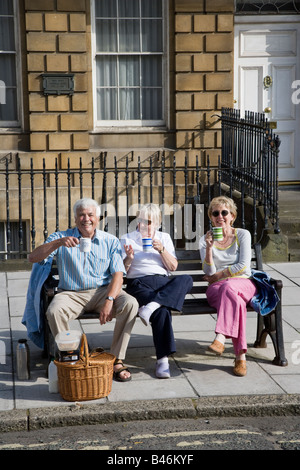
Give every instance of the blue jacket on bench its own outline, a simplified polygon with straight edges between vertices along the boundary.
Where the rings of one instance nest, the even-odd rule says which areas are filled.
[[[27,330],[28,338],[33,341],[33,343],[43,350],[44,346],[44,321],[41,309],[41,290],[50,273],[52,265],[52,258],[49,258],[44,264],[35,263],[33,264],[27,292],[26,304],[22,320],[22,324],[26,326]]]
[[[252,279],[256,285],[257,289],[256,295],[251,299],[250,304],[253,309],[257,312],[262,315],[266,315],[272,311],[273,311],[280,299],[274,287],[270,281],[270,277],[266,272],[256,270],[252,270]]]

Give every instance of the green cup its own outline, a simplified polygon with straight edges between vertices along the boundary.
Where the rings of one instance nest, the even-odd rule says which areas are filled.
[[[223,231],[222,227],[213,227],[212,230],[213,232],[213,236],[214,240],[218,241],[222,241],[223,239]]]

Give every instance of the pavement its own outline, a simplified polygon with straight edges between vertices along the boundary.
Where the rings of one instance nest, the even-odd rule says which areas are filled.
[[[113,382],[111,392],[107,397],[96,400],[81,402],[67,402],[58,394],[49,393],[46,371],[47,364],[41,351],[29,340],[31,371],[31,378],[25,381],[18,380],[16,374],[15,354],[18,340],[27,337],[27,331],[21,322],[25,305],[27,288],[30,275],[29,271],[0,272],[0,432],[40,429],[48,427],[154,419],[223,416],[252,416],[300,414],[300,262],[272,262],[264,265],[264,270],[274,278],[283,280],[283,325],[285,350],[288,366],[284,367],[273,365],[274,350],[270,337],[267,341],[267,348],[257,349],[252,347],[256,336],[256,313],[248,313],[247,324],[247,336],[248,346],[247,361],[248,371],[246,377],[237,377],[232,374],[234,356],[231,342],[227,340],[225,353],[219,358],[206,351],[214,337],[215,315],[173,316],[173,323],[177,347],[177,353],[170,357],[171,379],[159,379],[155,378],[155,354],[153,345],[151,327],[147,327],[137,318],[129,344],[126,362],[132,373],[132,381],[125,383]],[[80,329],[86,333],[90,347],[102,347],[109,350],[114,322],[101,327],[98,321],[91,320],[71,322],[70,329]]]

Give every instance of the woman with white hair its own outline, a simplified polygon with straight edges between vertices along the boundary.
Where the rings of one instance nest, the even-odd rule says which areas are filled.
[[[161,222],[161,214],[158,206],[152,203],[143,205],[138,213],[138,225],[136,230],[121,237],[124,264],[127,274],[127,293],[136,298],[139,304],[139,316],[146,326],[151,323],[157,359],[156,368],[156,377],[161,378],[170,378],[168,356],[174,353],[176,349],[172,325],[171,310],[181,311],[185,297],[192,287],[192,279],[190,275],[169,276],[170,272],[175,271],[178,265],[172,240],[169,234],[158,230]],[[142,238],[151,238],[151,246],[144,252]]]

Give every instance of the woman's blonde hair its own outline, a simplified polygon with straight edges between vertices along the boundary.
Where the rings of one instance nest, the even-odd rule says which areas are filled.
[[[225,205],[233,216],[234,218],[232,222],[232,224],[235,220],[237,216],[237,207],[234,201],[230,198],[226,196],[219,196],[212,199],[209,205],[208,212],[208,217],[211,219],[213,208],[218,206]]]
[[[141,206],[141,207],[137,213],[137,217],[139,220],[139,218],[147,220],[151,220],[155,227],[156,228],[160,227],[161,221],[161,212],[158,205],[152,203],[148,203]]]

